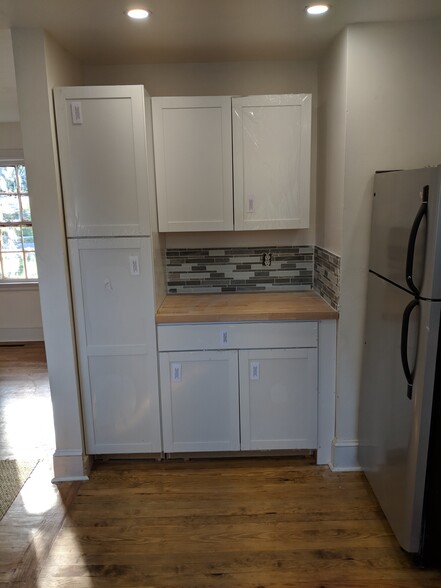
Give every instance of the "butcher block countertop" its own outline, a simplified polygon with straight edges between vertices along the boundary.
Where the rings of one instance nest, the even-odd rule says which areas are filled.
[[[166,296],[156,315],[156,323],[232,322],[241,321],[269,321],[292,320],[327,320],[338,319],[338,312],[333,309],[316,293],[311,291],[299,292],[220,293],[206,294],[178,294]]]

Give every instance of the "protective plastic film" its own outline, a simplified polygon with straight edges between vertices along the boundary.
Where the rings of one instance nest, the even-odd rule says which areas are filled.
[[[233,131],[234,165],[235,215],[235,230],[247,230],[271,228],[306,228],[309,224],[310,149],[311,139],[311,95],[307,94],[298,95],[273,95],[233,98]]]

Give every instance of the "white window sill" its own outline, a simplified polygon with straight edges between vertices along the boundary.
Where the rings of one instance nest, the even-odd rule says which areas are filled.
[[[28,291],[39,290],[39,286],[38,281],[6,281],[0,280],[0,291],[4,290],[5,291]]]

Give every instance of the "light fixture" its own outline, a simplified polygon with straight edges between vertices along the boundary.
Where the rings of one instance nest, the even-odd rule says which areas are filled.
[[[147,10],[142,8],[133,8],[135,9],[130,9],[126,11],[126,15],[131,18],[136,20],[140,20],[145,19],[149,17],[151,13]]]
[[[310,5],[305,8],[307,13],[311,15],[320,15],[325,13],[330,9],[329,5],[323,4],[313,4],[315,5]]]

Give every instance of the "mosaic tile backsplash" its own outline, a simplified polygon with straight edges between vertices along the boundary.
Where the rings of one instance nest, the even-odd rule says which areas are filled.
[[[167,269],[167,293],[241,292],[268,291],[310,290],[313,286],[314,247],[310,246],[285,246],[281,247],[249,248],[179,249],[170,249],[166,251]]]
[[[340,276],[340,258],[334,254],[322,248],[315,246],[314,251],[314,290],[318,292],[335,310],[339,310]]]
[[[167,290],[169,294],[176,293],[233,292],[315,290],[335,309],[339,309],[340,273],[340,257],[318,246],[284,246],[282,247],[249,248],[171,249],[166,251],[167,267]]]

